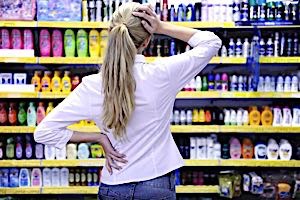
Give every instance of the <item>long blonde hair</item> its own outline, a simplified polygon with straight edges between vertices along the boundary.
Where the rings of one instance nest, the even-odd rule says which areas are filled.
[[[125,130],[135,107],[135,94],[136,84],[133,72],[133,68],[135,57],[137,53],[137,50],[150,35],[144,28],[141,23],[141,19],[132,15],[132,12],[141,4],[135,3],[126,3],[119,7],[113,14],[109,28],[109,36],[106,53],[103,64],[101,68],[102,80],[102,85],[104,94],[103,111],[103,122],[105,127],[113,130],[113,134],[115,138],[120,139],[127,134]]]

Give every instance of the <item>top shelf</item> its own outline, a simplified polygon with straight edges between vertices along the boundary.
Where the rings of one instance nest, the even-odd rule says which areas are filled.
[[[53,21],[0,21],[0,27],[31,27],[52,28],[95,28],[104,29],[108,28],[108,22],[80,22],[82,21],[75,22]],[[194,22],[168,22],[170,23],[178,25],[193,28],[254,28],[254,26],[236,26],[234,22],[203,22],[198,21]],[[274,25],[272,26],[256,26],[259,28],[300,28],[300,25]]]

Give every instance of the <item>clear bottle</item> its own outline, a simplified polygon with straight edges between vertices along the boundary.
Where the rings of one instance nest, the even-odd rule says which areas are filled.
[[[29,106],[27,110],[27,124],[28,126],[35,127],[36,125],[37,117],[36,113],[36,109],[33,102],[31,102],[30,101]]]
[[[234,47],[236,47],[235,50],[236,57],[241,57],[242,55],[242,49],[243,51],[242,46],[243,46],[240,38],[237,38],[236,46]]]
[[[275,33],[274,48],[274,57],[278,57],[280,54],[279,38],[279,33],[277,32]]]
[[[245,37],[245,40],[243,44],[243,54],[242,52],[243,56],[244,57],[246,58],[250,56],[250,44],[247,37],[246,39]]]
[[[268,38],[266,50],[266,54],[269,58],[270,57],[274,56],[274,45],[272,39],[273,38]]]

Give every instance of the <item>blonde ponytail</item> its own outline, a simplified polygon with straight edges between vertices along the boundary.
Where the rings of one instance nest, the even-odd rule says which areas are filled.
[[[129,3],[121,6],[113,15],[110,25],[109,38],[106,53],[103,64],[101,68],[102,84],[104,94],[103,111],[103,121],[106,128],[112,129],[115,138],[120,139],[126,134],[125,130],[135,107],[135,94],[136,84],[133,71],[134,60],[137,53],[137,50],[141,45],[150,35],[143,27],[139,18],[133,16],[132,12],[136,9],[139,4],[135,3]]]

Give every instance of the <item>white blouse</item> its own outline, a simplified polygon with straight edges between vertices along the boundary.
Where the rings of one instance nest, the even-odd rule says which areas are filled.
[[[214,33],[206,31],[199,31],[190,38],[188,43],[193,49],[182,54],[160,59],[156,62],[151,64],[146,64],[144,56],[138,54],[135,59],[134,70],[134,75],[136,82],[135,102],[136,106],[131,118],[127,126],[126,131],[128,140],[121,142],[115,139],[111,131],[106,133],[115,149],[121,153],[125,153],[128,164],[118,164],[123,167],[121,171],[115,170],[111,176],[104,166],[102,173],[101,182],[112,185],[149,180],[163,175],[184,165],[184,163],[170,131],[170,125],[169,121],[177,93],[208,64],[212,57],[217,54],[222,42]],[[101,90],[101,74],[95,74],[83,78],[82,83],[63,101],[39,124],[34,134],[34,138],[36,142],[54,146],[58,148],[64,147],[74,133],[66,127],[81,120],[94,120],[99,128],[103,130],[101,117],[103,104],[103,94]]]

